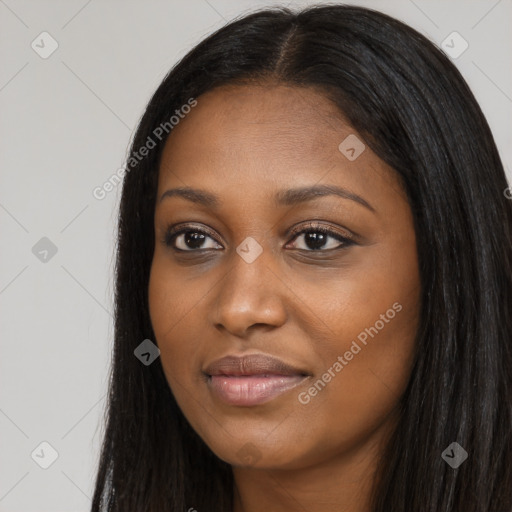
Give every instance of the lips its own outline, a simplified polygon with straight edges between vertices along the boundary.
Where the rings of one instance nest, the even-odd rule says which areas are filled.
[[[275,357],[264,354],[253,354],[242,356],[227,356],[213,362],[202,372],[208,376],[207,384],[211,392],[222,401],[230,405],[241,406],[252,406],[262,404],[271,400],[296,387],[311,375],[308,372],[300,368],[295,367]]]

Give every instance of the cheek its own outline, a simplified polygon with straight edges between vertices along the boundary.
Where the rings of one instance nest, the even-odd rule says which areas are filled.
[[[198,307],[201,299],[201,294],[197,287],[193,288],[187,287],[187,283],[181,281],[178,272],[171,272],[168,264],[156,255],[151,268],[148,293],[149,308],[151,322],[156,339],[161,352],[161,361],[166,375],[179,375],[185,371],[184,363],[190,355],[197,348],[195,343],[199,344],[200,337],[188,335],[186,340],[182,339],[183,330],[188,327],[187,322],[188,318],[194,315],[193,309]]]
[[[313,311],[317,312],[332,334],[325,339],[329,340],[328,353],[332,351],[348,350],[352,340],[359,340],[363,347],[366,340],[380,340],[372,345],[383,356],[390,351],[394,353],[402,346],[409,347],[414,339],[418,321],[420,294],[420,279],[414,246],[410,242],[408,247],[404,247],[400,254],[396,253],[393,246],[379,247],[367,252],[357,265],[341,274],[339,278],[317,281],[304,295],[308,297]]]
[[[202,391],[204,384],[197,369],[199,364],[198,357],[204,349],[204,338],[205,328],[198,310],[202,305],[202,300],[206,300],[213,284],[201,279],[201,287],[196,281],[192,286],[184,277],[185,273],[170,269],[167,261],[155,254],[150,275],[148,295],[151,322],[160,352],[160,360],[167,382],[180,409],[196,431],[204,439],[212,435],[210,422],[203,419],[214,417]],[[212,437],[220,439],[227,436],[226,444],[232,439],[223,428]]]
[[[322,362],[309,386],[299,398],[304,420],[298,428],[304,432],[313,432],[320,428],[324,430],[323,438],[315,440],[317,452],[326,454],[341,447],[346,448],[363,441],[370,434],[386,422],[399,401],[410,379],[415,345],[416,324],[414,307],[393,300],[396,296],[382,297],[382,302],[372,303],[372,309],[346,306],[342,315],[338,315],[338,335],[317,348],[317,359]],[[379,315],[384,314],[384,321]]]
[[[327,425],[333,408],[342,412],[343,422],[330,422],[332,428],[340,436],[360,435],[377,426],[393,409],[406,387],[410,377],[415,349],[415,341],[419,318],[420,296],[420,280],[414,246],[410,245],[399,254],[391,249],[387,251],[380,250],[362,266],[336,283],[331,283],[329,295],[337,300],[322,300],[325,323],[330,327],[331,335],[316,347],[317,356],[323,363],[323,367],[318,369],[317,379],[307,392],[311,399],[306,407],[311,407],[309,414],[321,416]]]

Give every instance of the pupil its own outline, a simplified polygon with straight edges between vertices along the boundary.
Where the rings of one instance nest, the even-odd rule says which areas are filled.
[[[312,233],[306,233],[305,236],[306,245],[311,249],[315,250],[321,248],[325,243],[325,237],[326,235],[322,233],[310,232]]]
[[[194,232],[186,232],[185,235],[185,244],[191,248],[200,248],[201,245],[205,237],[205,235],[200,233]]]

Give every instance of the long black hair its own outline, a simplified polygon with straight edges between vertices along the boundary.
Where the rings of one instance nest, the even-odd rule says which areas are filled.
[[[148,311],[148,282],[155,241],[153,223],[159,164],[165,137],[155,138],[155,129],[191,100],[201,101],[201,95],[220,85],[274,82],[318,90],[337,105],[340,111],[376,154],[399,174],[408,197],[415,225],[422,291],[421,318],[416,340],[417,353],[410,381],[399,403],[400,421],[381,461],[373,489],[373,512],[500,512],[512,510],[512,202],[503,194],[508,184],[491,131],[476,100],[458,70],[438,48],[418,32],[387,15],[363,7],[323,4],[296,11],[277,6],[239,17],[203,40],[172,68],[151,98],[133,138],[122,194],[118,227],[115,310],[115,341],[104,437],[91,511],[152,512],[189,510],[227,512],[232,510],[233,478],[230,466],[215,456],[188,424],[171,393],[159,359],[147,367],[134,356],[134,349],[145,339],[155,340]],[[453,469],[440,454],[455,441],[468,453],[468,460]],[[143,159],[133,155],[151,139],[154,146]]]

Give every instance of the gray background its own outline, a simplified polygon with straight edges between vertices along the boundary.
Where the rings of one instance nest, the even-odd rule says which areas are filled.
[[[119,186],[100,201],[91,194],[123,165],[131,134],[152,92],[173,64],[206,35],[240,13],[271,4],[266,2],[225,0],[150,1],[104,0],[40,1],[0,0],[0,105],[2,113],[0,120],[0,218],[2,263],[0,269],[1,345],[0,390],[0,512],[30,512],[88,511],[98,456],[112,339],[113,253]],[[512,17],[512,0],[450,1],[403,0],[399,1],[355,1],[350,3],[377,8],[410,24],[439,45],[455,30],[469,43],[469,48],[454,61],[468,81],[488,119],[510,179],[512,96],[509,21]],[[58,43],[57,51],[44,60],[31,46],[33,41],[47,51],[51,41],[38,36],[46,30]],[[42,441],[49,443],[59,456],[47,470],[39,466],[51,462],[52,452]],[[43,253],[47,245],[46,236],[58,251]],[[288,2],[301,7],[314,2]]]

